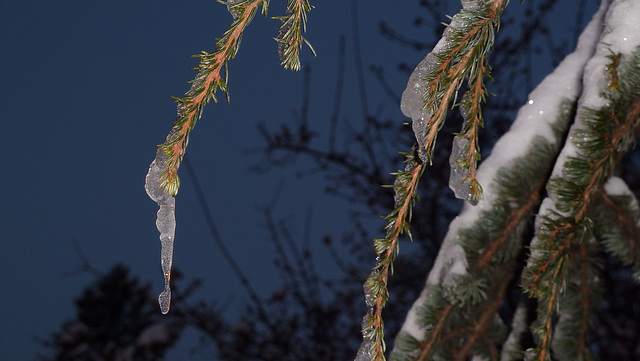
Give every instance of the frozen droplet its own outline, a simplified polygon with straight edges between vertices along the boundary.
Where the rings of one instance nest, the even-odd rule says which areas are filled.
[[[534,102],[534,100],[530,99],[528,102],[529,105],[532,105]]]
[[[372,308],[377,297],[373,290],[365,283],[364,285],[365,301],[366,303],[369,308]],[[377,272],[379,271],[375,271],[373,272]]]
[[[543,115],[544,112],[542,110],[538,112],[540,113],[538,114]]]
[[[170,306],[171,296],[171,292],[170,288],[168,284],[165,284],[165,287],[162,293],[160,294],[158,299],[162,314],[167,314],[169,310]]]
[[[461,2],[463,9],[470,10],[468,11],[476,10],[480,8],[480,5],[478,0],[462,0]]]
[[[425,144],[425,137],[426,129],[428,122],[429,118],[421,117],[413,120],[412,124],[412,128],[414,132],[418,145],[418,155],[422,162],[426,162],[427,158]]]
[[[161,262],[164,279],[164,290],[159,297],[159,301],[162,313],[165,314],[169,311],[171,297],[170,284],[172,261],[176,222],[175,221],[175,197],[166,192],[161,184],[162,176],[166,170],[166,158],[160,149],[158,149],[154,160],[151,164],[145,182],[145,189],[150,198],[159,205],[159,209],[157,213],[156,226],[160,233],[161,247]]]
[[[437,66],[437,58],[433,53],[429,53],[416,67],[410,77],[401,99],[401,110],[404,115],[415,121],[417,119],[423,117],[424,113],[425,103],[423,97],[428,82],[427,78],[430,74]]]
[[[167,198],[172,196],[166,193],[161,185],[161,179],[162,175],[166,170],[166,156],[158,149],[155,159],[151,164],[145,180],[145,189],[149,197],[154,201],[159,203],[162,202],[166,202]]]

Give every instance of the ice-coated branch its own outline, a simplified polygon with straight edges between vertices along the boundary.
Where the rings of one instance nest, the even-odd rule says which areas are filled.
[[[424,168],[423,163],[417,160],[414,153],[405,153],[407,165],[404,170],[394,173],[396,180],[393,186],[395,193],[394,210],[385,219],[388,223],[385,228],[387,232],[384,238],[374,240],[374,246],[377,256],[377,263],[364,284],[365,300],[369,310],[362,320],[362,328],[363,340],[356,357],[356,361],[381,361],[385,359],[384,325],[382,315],[382,310],[388,299],[389,295],[387,286],[394,262],[399,249],[399,239],[402,234],[407,234],[411,237],[409,230],[409,223],[411,219],[413,206],[417,197],[416,192],[419,180]]]
[[[452,172],[459,170],[456,174],[463,177],[462,181],[453,177],[451,185],[457,196],[475,203],[482,198],[482,188],[476,178],[476,170],[480,155],[478,143],[478,132],[483,123],[481,107],[487,93],[484,82],[485,77],[490,77],[490,67],[487,61],[487,55],[492,50],[495,32],[499,25],[500,17],[508,1],[504,0],[483,1],[477,0],[463,0],[461,11],[453,17],[442,38],[428,55],[423,59],[411,75],[401,101],[401,108],[404,114],[412,119],[414,132],[419,146],[419,154],[424,163],[432,159],[437,135],[444,123],[450,102],[461,107],[465,120],[462,133],[456,138],[464,138],[461,155],[452,163]],[[468,79],[468,89],[458,105],[455,98],[465,79]]]

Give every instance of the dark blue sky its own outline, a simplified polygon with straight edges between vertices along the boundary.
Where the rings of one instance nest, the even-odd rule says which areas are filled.
[[[41,348],[35,338],[46,338],[74,314],[73,300],[94,278],[86,273],[69,275],[82,265],[71,243],[76,239],[93,267],[104,272],[117,262],[130,266],[134,274],[153,284],[155,293],[161,292],[160,244],[155,226],[156,205],[144,192],[144,177],[155,154],[155,145],[164,139],[175,116],[175,104],[169,96],[182,96],[198,62],[189,55],[214,50],[215,38],[220,36],[232,21],[225,7],[213,1],[137,1],[93,2],[7,1],[0,3],[0,98],[4,131],[0,147],[2,203],[0,210],[0,290],[0,360],[31,360]],[[346,216],[352,205],[323,193],[324,181],[318,177],[295,178],[294,173],[305,165],[260,175],[249,171],[263,156],[245,151],[264,144],[255,125],[260,121],[275,126],[291,121],[301,102],[302,74],[281,69],[274,40],[279,24],[258,14],[244,36],[238,57],[229,63],[231,102],[208,105],[189,142],[188,155],[197,172],[224,240],[259,292],[267,292],[280,282],[272,266],[271,245],[267,242],[259,208],[268,203],[282,180],[286,188],[275,209],[277,217],[287,217],[295,233],[302,235],[305,209],[313,204],[312,241],[318,243],[324,234],[340,235],[348,223]],[[341,119],[355,122],[362,117],[356,83],[349,1],[311,1],[317,7],[310,13],[307,37],[319,55],[313,59],[305,48],[302,62],[311,65],[310,127],[321,130],[329,123],[334,95],[339,35],[347,34],[347,65]],[[241,310],[244,293],[211,239],[184,169],[180,171],[183,183],[177,199],[177,224],[174,265],[189,277],[201,277],[205,282],[197,298],[226,300],[232,294],[237,302],[230,310]],[[383,19],[400,31],[414,31],[411,21],[419,10],[416,1],[386,2],[359,2],[361,45],[366,70],[371,65],[385,65],[392,89],[400,95],[407,81],[395,68],[400,61],[416,65],[424,55],[380,38],[377,21]],[[367,77],[370,112],[382,104],[382,117],[407,121],[371,76]],[[285,1],[272,1],[269,16],[283,14]],[[334,267],[320,246],[316,261]],[[409,144],[399,146],[398,151],[407,151]],[[507,10],[522,7],[516,1]],[[573,31],[573,22],[563,30]]]

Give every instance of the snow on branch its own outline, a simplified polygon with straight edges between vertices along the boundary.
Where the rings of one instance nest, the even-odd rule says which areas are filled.
[[[579,323],[588,324],[589,314],[583,310],[594,308],[598,298],[597,287],[599,277],[589,258],[597,248],[595,227],[601,228],[607,224],[602,214],[595,211],[599,202],[609,199],[603,189],[608,179],[613,175],[621,157],[633,144],[640,119],[640,28],[637,21],[640,9],[635,2],[616,0],[609,3],[604,1],[600,9],[606,9],[604,24],[595,53],[585,67],[583,81],[584,89],[580,97],[576,116],[567,141],[556,162],[547,187],[548,196],[543,203],[536,221],[536,233],[531,245],[531,254],[523,277],[525,290],[538,300],[538,321],[533,330],[540,341],[534,355],[537,360],[548,360],[552,346],[558,355],[577,355],[588,358],[589,352],[586,343],[588,335],[577,331]],[[553,343],[554,325],[557,310],[560,310],[560,320],[555,327],[559,335]],[[627,253],[638,248],[626,247]],[[564,320],[572,322],[565,327]],[[583,275],[581,279],[575,280],[577,275]],[[640,263],[635,257],[635,266]],[[582,301],[576,305],[576,298]]]

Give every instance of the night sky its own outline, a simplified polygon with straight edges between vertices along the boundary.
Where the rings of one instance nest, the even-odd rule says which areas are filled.
[[[96,278],[89,273],[77,272],[83,264],[73,245],[76,240],[93,268],[106,273],[115,263],[123,263],[145,282],[151,282],[155,293],[161,292],[160,245],[155,224],[156,204],[147,197],[143,187],[148,167],[155,154],[155,145],[163,141],[174,119],[176,107],[170,96],[181,96],[188,88],[198,61],[189,55],[214,50],[215,42],[232,21],[225,7],[212,0],[97,2],[3,1],[0,5],[0,99],[5,132],[0,146],[2,203],[0,210],[0,360],[28,360],[44,350],[36,339],[46,339],[74,314],[73,299]],[[237,58],[229,62],[230,105],[219,91],[220,104],[209,104],[192,134],[187,154],[199,177],[222,237],[258,292],[268,292],[278,284],[261,209],[269,205],[280,183],[284,190],[274,207],[275,216],[287,219],[296,235],[302,235],[306,211],[312,206],[311,243],[318,244],[325,234],[340,236],[349,226],[348,212],[356,206],[324,193],[325,182],[321,176],[295,177],[297,171],[309,168],[302,157],[295,166],[260,174],[248,170],[265,159],[254,151],[264,144],[256,125],[262,122],[276,129],[281,123],[292,123],[302,101],[302,74],[281,69],[274,40],[280,24],[269,17],[284,14],[285,1],[272,1],[268,19],[258,14],[244,35]],[[316,8],[310,13],[307,36],[318,54],[314,59],[307,48],[302,50],[304,66],[310,67],[310,128],[326,130],[333,105],[340,34],[346,35],[346,71],[340,120],[355,123],[364,116],[356,84],[351,11],[351,1],[311,1]],[[397,30],[432,42],[432,33],[416,34],[411,20],[421,11],[415,1],[386,2],[358,1],[358,17],[370,112],[400,122],[408,122],[367,69],[372,65],[384,65],[391,89],[399,96],[406,84],[407,76],[396,69],[400,62],[416,65],[424,55],[379,36],[378,24],[383,18]],[[246,295],[212,241],[185,168],[180,170],[182,185],[177,198],[177,224],[174,265],[188,277],[201,277],[205,283],[195,298],[224,300],[234,295],[236,302],[229,310],[241,311]],[[318,245],[315,261],[334,267],[325,251]],[[525,6],[514,0],[507,10],[521,11]],[[592,1],[584,19],[589,20],[597,1]],[[573,22],[566,22],[561,30],[573,32]],[[407,151],[412,144],[401,144],[396,151]],[[377,217],[368,226],[382,226]],[[326,132],[319,135],[319,141],[326,141]],[[450,14],[459,6],[453,1]]]

